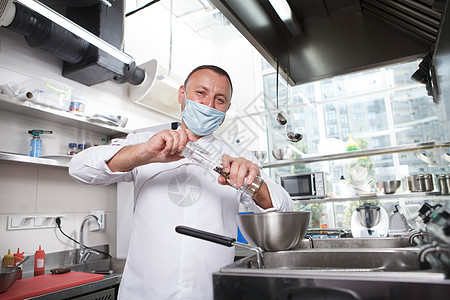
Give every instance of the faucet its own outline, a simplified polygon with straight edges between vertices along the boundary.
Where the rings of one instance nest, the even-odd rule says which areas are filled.
[[[85,247],[83,241],[83,232],[85,224],[88,220],[92,218],[96,221],[98,225],[98,229],[95,230],[100,230],[101,226],[100,220],[99,220],[97,216],[93,215],[87,215],[83,220],[80,227],[80,240],[79,245],[80,243],[79,259],[79,263],[85,263],[91,254],[93,253],[97,255],[100,255],[101,253],[95,250],[91,249]]]

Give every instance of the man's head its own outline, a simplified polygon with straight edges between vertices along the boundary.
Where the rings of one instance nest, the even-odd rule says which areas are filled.
[[[223,121],[226,112],[229,108],[231,103],[232,89],[232,84],[228,73],[217,66],[205,65],[195,68],[188,76],[184,84],[180,88],[178,92],[178,101],[181,105],[183,123],[197,135],[202,136],[212,133]]]
[[[231,89],[230,97],[231,97],[233,90],[231,79],[229,75],[226,71],[221,68],[217,66],[211,65],[203,65],[201,66],[200,66],[191,71],[189,75],[187,77],[184,83],[184,86],[186,86],[192,75],[193,74],[198,71],[201,70],[210,70],[218,74],[227,78],[230,85],[230,91]]]

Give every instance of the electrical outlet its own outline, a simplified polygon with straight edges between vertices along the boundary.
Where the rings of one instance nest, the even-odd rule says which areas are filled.
[[[52,228],[57,227],[55,220],[59,217],[61,221],[61,227],[62,225],[62,221],[65,216],[63,215],[56,215],[58,216],[52,215],[14,215],[12,216],[8,216],[8,221],[7,230],[20,230],[33,229]]]
[[[95,215],[99,220],[101,225],[99,229],[99,227],[97,223],[92,220],[88,221],[90,222],[90,231],[103,230],[105,227],[105,211],[103,210],[91,210],[90,213],[91,215]]]

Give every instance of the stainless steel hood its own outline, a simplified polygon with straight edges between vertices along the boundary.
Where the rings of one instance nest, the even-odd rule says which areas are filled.
[[[380,66],[422,57],[432,50],[437,38],[441,21],[441,13],[448,1],[418,0],[287,0],[292,14],[290,22],[282,21],[268,0],[210,0],[252,44],[272,66],[276,67],[277,59],[282,69],[282,73],[291,85],[295,85]]]

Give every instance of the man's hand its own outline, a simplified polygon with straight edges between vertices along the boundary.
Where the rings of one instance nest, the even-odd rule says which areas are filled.
[[[150,138],[147,142],[131,146],[125,146],[113,157],[106,163],[112,172],[129,171],[138,166],[158,162],[169,162],[179,160],[184,158],[178,155],[178,151],[182,151],[188,141],[194,141],[195,135],[188,129],[184,129],[180,128],[176,130],[165,130],[157,133]]]
[[[238,188],[242,186],[245,179],[247,185],[249,185],[253,182],[256,177],[260,175],[260,170],[258,165],[242,157],[234,158],[226,154],[224,154],[222,158],[222,164],[225,173],[229,173],[229,183],[226,178],[220,175],[218,181],[221,184],[235,184]],[[253,197],[253,199],[257,205],[264,209],[267,209],[273,207],[271,197],[267,185],[263,182],[261,187]]]
[[[224,172],[229,174],[229,183],[236,185],[238,188],[242,186],[245,178],[246,178],[246,185],[251,184],[254,180],[260,173],[259,166],[256,164],[242,157],[234,158],[226,154],[224,154],[222,158],[222,165],[224,169]],[[219,179],[219,183],[224,184],[228,184],[227,179],[220,175]]]
[[[149,163],[154,162],[164,162],[175,161],[183,158],[177,154],[182,151],[188,141],[194,141],[195,135],[188,129],[184,129],[180,128],[176,130],[165,130],[158,133],[153,136],[145,143],[144,143],[146,154]]]

